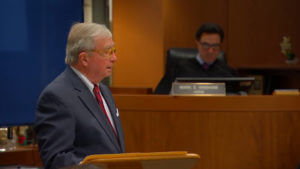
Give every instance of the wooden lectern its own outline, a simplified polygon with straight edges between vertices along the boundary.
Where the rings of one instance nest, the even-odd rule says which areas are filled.
[[[183,151],[178,151],[174,152],[164,152],[142,153],[131,153],[115,154],[95,155],[91,155],[84,158],[80,164],[92,164],[97,166],[103,169],[191,169],[199,159],[199,155],[195,154],[191,154]]]

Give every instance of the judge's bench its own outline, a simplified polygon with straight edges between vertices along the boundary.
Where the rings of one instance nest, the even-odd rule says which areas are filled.
[[[300,96],[274,96],[270,95],[228,96],[197,97],[191,96],[146,95],[134,95],[114,94],[115,102],[118,108],[123,127],[125,140],[125,152],[153,152],[176,151],[185,151],[195,153],[200,155],[200,159],[193,169],[217,169],[221,168],[240,169],[262,169],[264,168],[275,169],[281,168],[292,169],[296,167],[300,160],[300,146],[299,142],[300,136]],[[32,161],[26,156],[26,164],[41,165],[40,161],[36,159],[37,148],[33,147],[27,155],[32,157]],[[12,160],[4,161],[2,157],[20,158],[19,152],[5,154],[4,152],[0,152],[0,164],[14,163]]]

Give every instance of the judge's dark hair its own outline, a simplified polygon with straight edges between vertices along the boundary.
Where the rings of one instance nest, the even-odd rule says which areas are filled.
[[[203,33],[210,33],[208,34],[216,33],[220,35],[221,42],[222,42],[224,37],[224,33],[220,26],[214,23],[208,22],[200,26],[196,32],[195,37],[196,40],[199,41]]]

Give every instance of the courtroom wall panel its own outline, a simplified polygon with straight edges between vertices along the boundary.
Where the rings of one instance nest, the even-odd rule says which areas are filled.
[[[153,88],[159,79],[163,71],[162,61],[163,53],[163,31],[161,10],[162,6],[160,0],[142,0],[144,1],[136,0],[113,0],[113,16],[112,31],[117,50],[117,61],[114,66],[113,72],[112,83],[112,87],[149,87]]]
[[[300,54],[299,41],[300,37],[299,30],[299,20],[297,16],[300,5],[298,0],[289,0],[285,1],[279,0],[248,0],[244,1],[236,0],[231,0],[229,3],[228,26],[229,40],[228,54],[230,58],[230,63],[239,67],[248,67],[260,65],[286,65],[284,56],[281,52],[280,45],[283,36],[290,36],[291,38],[293,50],[298,58]]]

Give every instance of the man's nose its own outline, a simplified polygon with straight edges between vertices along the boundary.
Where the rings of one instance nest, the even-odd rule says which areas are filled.
[[[110,58],[110,61],[114,62],[118,59],[117,58],[115,51],[114,54],[113,52]]]
[[[213,47],[209,47],[208,50],[208,52],[213,53],[211,52],[215,52],[214,51]]]

